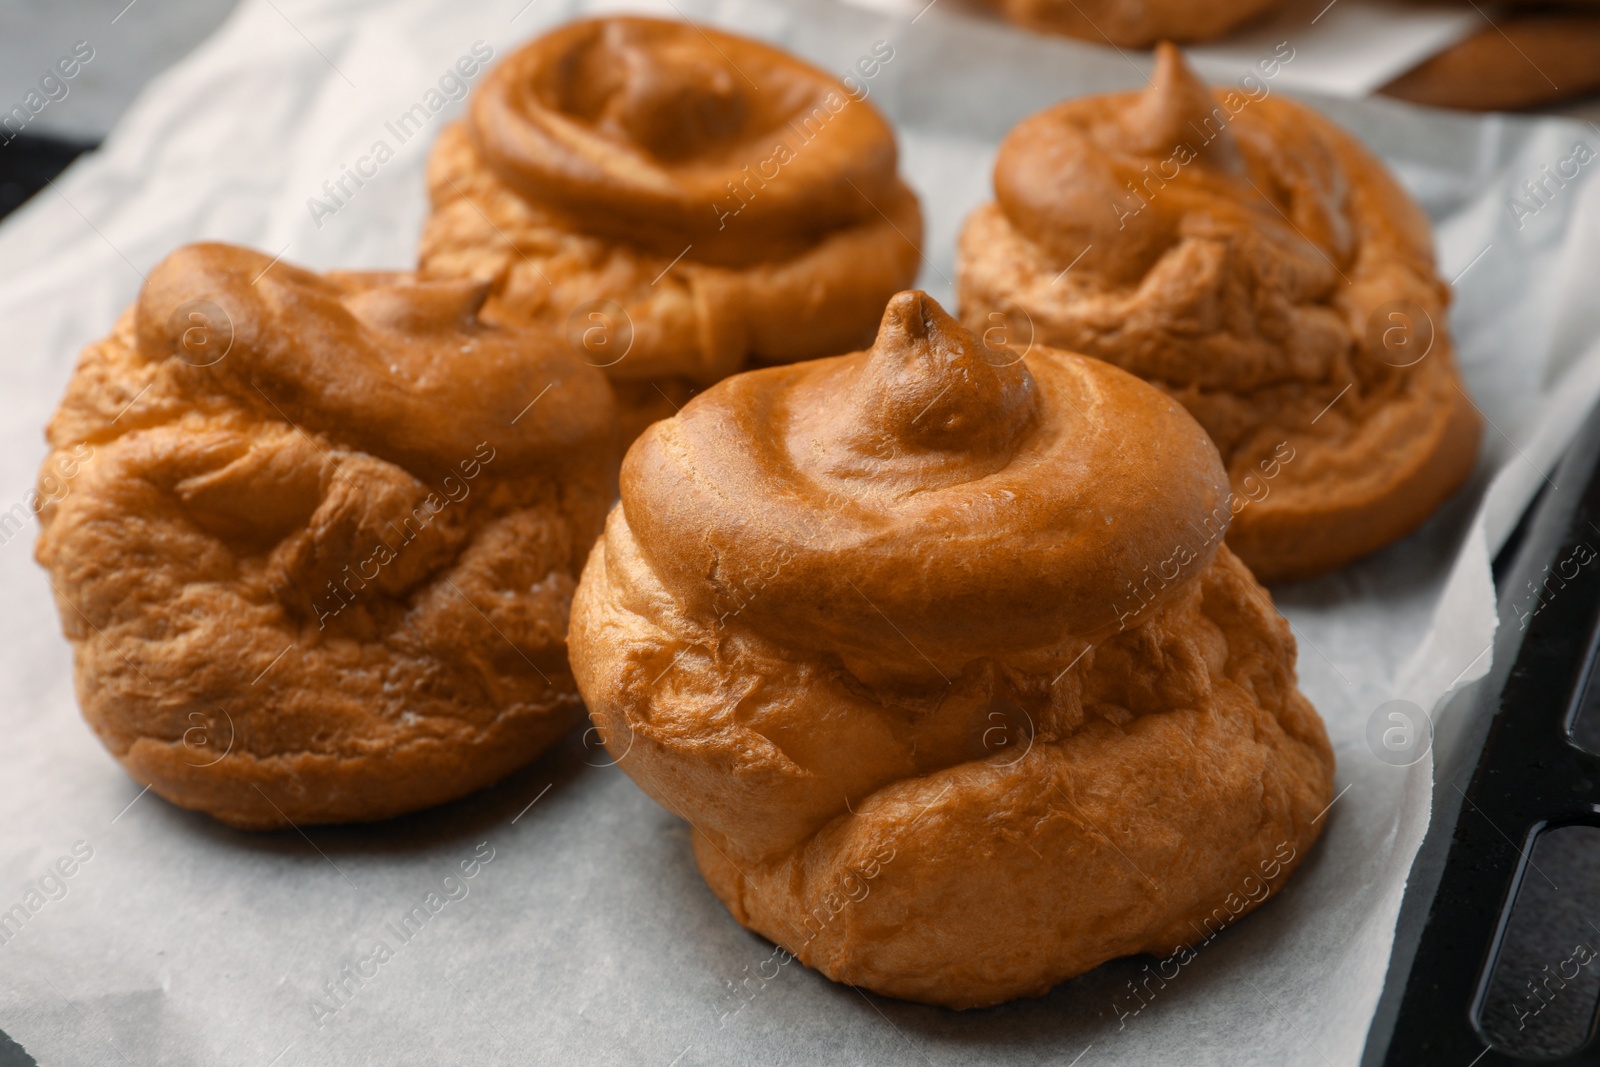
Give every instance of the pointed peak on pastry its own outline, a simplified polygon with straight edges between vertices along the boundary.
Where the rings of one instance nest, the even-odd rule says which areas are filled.
[[[1156,48],[1156,66],[1149,84],[1117,121],[1118,138],[1124,147],[1138,154],[1168,156],[1185,144],[1195,151],[1201,160],[1224,169],[1237,170],[1241,157],[1214,95],[1174,44],[1163,40]]]
[[[905,290],[891,297],[882,316],[874,351],[886,346],[898,349],[920,341],[943,349],[962,351],[975,345],[969,333],[932,298],[922,290]]]
[[[1008,449],[1025,429],[1033,411],[1035,388],[1032,376],[1020,358],[997,361],[981,342],[924,292],[910,289],[894,296],[887,305],[875,343],[868,353],[863,384],[869,391],[863,402],[875,410],[877,429],[911,447],[939,451],[993,452]]]

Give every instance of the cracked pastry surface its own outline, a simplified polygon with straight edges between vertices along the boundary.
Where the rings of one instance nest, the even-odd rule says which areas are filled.
[[[1072,100],[1025,119],[1006,137],[994,169],[996,200],[971,214],[960,236],[957,283],[964,321],[975,329],[1002,329],[1013,342],[1056,345],[1113,362],[1179,398],[1216,441],[1233,482],[1235,519],[1228,542],[1262,581],[1309,577],[1364,556],[1418,527],[1472,473],[1481,423],[1455,368],[1446,319],[1449,289],[1435,271],[1427,219],[1375,159],[1344,131],[1295,102],[1205,88],[1171,45],[1164,45],[1150,86],[1144,92]]]
[[[737,375],[707,391],[637,440],[624,463],[620,495],[573,598],[572,669],[603,740],[624,771],[664,807],[690,821],[699,870],[736,919],[834,979],[915,1001],[969,1008],[1034,994],[1123,954],[1171,951],[1216,925],[1215,910],[1278,851],[1274,890],[1318,836],[1314,819],[1331,795],[1333,759],[1320,719],[1295,686],[1295,641],[1263,589],[1225,546],[1227,478],[1214,447],[1178,403],[1108,364],[1036,345],[1025,359],[985,348],[923,293],[901,293],[890,302],[870,351]]]
[[[473,95],[467,120],[444,130],[428,164],[431,211],[418,256],[424,276],[477,278],[491,285],[486,318],[554,329],[612,379],[630,438],[651,421],[669,415],[693,392],[747,366],[836,354],[868,343],[884,302],[917,275],[922,224],[917,198],[898,176],[894,133],[875,108],[832,77],[768,45],[678,21],[617,17],[576,21],[532,42],[497,67]]]
[[[1105,43],[1128,48],[1148,48],[1163,40],[1193,42],[1210,40],[1281,6],[1283,0],[991,0],[1007,19],[1036,30],[1073,36],[1099,44]]]
[[[76,687],[85,718],[129,774],[171,801],[245,829],[384,818],[462,796],[531,761],[582,715],[566,660],[566,621],[577,572],[613,496],[615,458],[613,402],[605,379],[552,340],[478,322],[485,287],[469,281],[420,282],[406,274],[314,274],[232,245],[189,245],[160,263],[110,336],[87,347],[48,430],[47,473],[71,461],[70,491],[43,507],[37,557],[49,572],[64,630],[74,647]]]

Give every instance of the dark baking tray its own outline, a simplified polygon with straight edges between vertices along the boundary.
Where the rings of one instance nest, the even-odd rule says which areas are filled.
[[[8,140],[0,133],[0,218],[6,216],[38,192],[80,155],[94,148],[92,144],[33,135],[17,135]]]
[[[1433,817],[1404,895],[1387,981],[1368,1038],[1363,1067],[1410,1067],[1422,1064],[1475,1067],[1531,1063],[1600,1065],[1595,1025],[1600,989],[1600,801],[1600,527],[1600,415],[1592,412],[1556,471],[1495,563],[1499,616],[1491,672],[1442,713],[1437,736]]]

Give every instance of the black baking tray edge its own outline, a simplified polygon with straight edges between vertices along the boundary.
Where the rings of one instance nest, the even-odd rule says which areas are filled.
[[[1564,458],[1495,562],[1499,615],[1491,669],[1481,681],[1457,694],[1441,717],[1436,741],[1433,817],[1411,872],[1401,907],[1387,979],[1368,1036],[1362,1067],[1503,1067],[1518,1064],[1600,1065],[1593,1004],[1588,1006],[1588,1039],[1578,1051],[1561,1057],[1518,1056],[1490,1046],[1474,1017],[1535,837],[1545,827],[1600,824],[1600,757],[1581,750],[1569,737],[1569,720],[1596,659],[1600,598],[1600,566],[1584,566],[1529,618],[1529,590],[1542,584],[1558,561],[1570,559],[1577,545],[1600,546],[1600,411],[1591,412]]]
[[[95,144],[43,136],[23,134],[9,137],[0,131],[0,218],[5,217],[41,190],[80,155],[95,148]]]

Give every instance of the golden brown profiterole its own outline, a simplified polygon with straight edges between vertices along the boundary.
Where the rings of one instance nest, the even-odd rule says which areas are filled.
[[[1446,319],[1449,290],[1435,270],[1428,220],[1377,160],[1347,133],[1308,108],[1264,93],[1207,89],[1171,45],[1163,45],[1148,89],[1067,101],[1024,120],[1005,139],[994,167],[995,200],[971,214],[960,237],[957,280],[964,322],[1013,344],[1043,343],[1102,358],[1144,378],[1182,402],[1215,440],[1232,481],[1230,546],[1264,582],[1311,577],[1357,559],[1415,530],[1468,476],[1475,465],[1481,422],[1456,370]]]
[[[77,692],[86,720],[131,776],[174,803],[248,830],[386,818],[465,795],[532,761],[583,714],[566,661],[566,620],[577,574],[614,495],[615,415],[607,381],[556,338],[485,324],[476,316],[487,287],[470,280],[421,281],[401,273],[316,275],[235,245],[185,246],[158,265],[108,338],[87,346],[49,428],[37,557],[47,570],[74,655]]]
[[[967,1009],[1031,995],[1120,955],[1171,952],[1204,940],[1275,892],[1315,842],[1335,762],[1320,719],[1295,684],[1295,640],[1266,593],[1226,545],[1228,476],[1204,430],[1170,397],[1107,363],[1037,345],[1024,357],[989,350],[922,292],[891,299],[872,348],[851,355],[737,374],[706,391],[635,441],[622,467],[621,494],[575,594],[570,642],[574,675],[605,745],[638,786],[693,826],[693,854],[706,881],[736,919],[835,980],[909,1000]]]
[[[883,303],[917,275],[922,224],[917,198],[898,175],[894,131],[860,91],[774,47],[687,22],[607,16],[569,23],[527,44],[500,64],[474,93],[467,118],[443,132],[428,166],[432,212],[421,241],[420,271],[428,277],[469,277],[491,285],[486,318],[562,331],[615,385],[627,437],[674,411],[691,393],[749,365],[832,355],[868,343]]]

